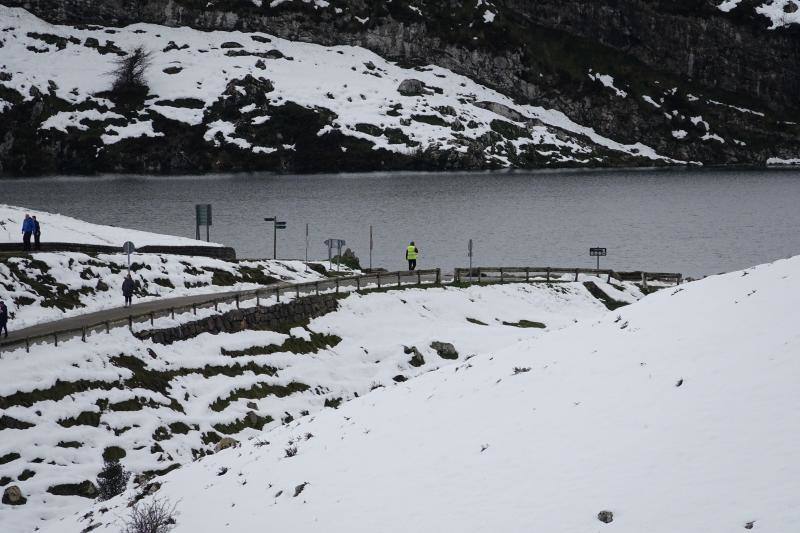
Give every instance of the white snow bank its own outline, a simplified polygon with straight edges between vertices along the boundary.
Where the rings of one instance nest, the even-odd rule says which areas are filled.
[[[25,214],[36,216],[41,225],[42,241],[117,246],[121,247],[126,241],[132,241],[137,247],[157,245],[180,246],[211,246],[218,247],[224,245],[176,236],[159,234],[119,227],[95,224],[59,214],[31,210],[22,207],[0,204],[0,242],[21,242],[22,237],[21,229]]]
[[[518,342],[386,390],[380,390],[346,404],[337,411],[326,411],[265,433],[259,438],[272,444],[259,447],[249,444],[205,458],[164,477],[158,496],[178,503],[177,533],[201,531],[252,531],[265,524],[298,532],[407,531],[519,531],[649,533],[699,532],[726,533],[743,529],[751,521],[755,530],[786,533],[800,524],[800,387],[800,335],[797,328],[797,303],[800,299],[800,257],[668,289],[596,320]],[[72,533],[96,523],[115,525],[127,514],[130,494],[103,504],[110,512],[80,512],[61,521],[44,524],[43,531]],[[613,512],[614,522],[603,525],[596,516],[604,509]],[[285,448],[296,445],[297,455],[287,458]]]

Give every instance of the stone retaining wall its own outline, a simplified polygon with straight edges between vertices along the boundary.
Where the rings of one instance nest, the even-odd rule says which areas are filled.
[[[338,297],[332,293],[323,295],[303,297],[286,303],[265,307],[261,306],[252,308],[233,310],[203,319],[183,324],[176,327],[143,331],[135,334],[137,338],[144,340],[149,339],[158,344],[167,344],[192,338],[203,333],[232,333],[248,330],[270,330],[302,323],[309,319],[321,316],[334,311],[338,308]]]

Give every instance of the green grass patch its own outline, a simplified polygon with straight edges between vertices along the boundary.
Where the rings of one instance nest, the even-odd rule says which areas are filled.
[[[303,392],[309,389],[309,386],[298,382],[292,382],[287,385],[275,385],[263,383],[258,383],[247,389],[240,388],[235,390],[227,397],[218,399],[209,406],[214,412],[220,412],[227,408],[231,403],[240,399],[261,399],[270,396],[281,398],[299,392]]]
[[[521,320],[517,322],[509,322],[503,321],[502,324],[506,326],[510,326],[514,327],[523,328],[544,329],[547,327],[544,323],[533,321]]]
[[[287,339],[280,345],[273,344],[266,346],[255,346],[242,350],[227,350],[222,348],[221,353],[226,356],[233,357],[264,355],[282,352],[287,352],[297,354],[306,354],[315,353],[322,349],[334,347],[340,343],[342,339],[335,335],[315,333],[311,333],[310,340],[297,337],[291,337]]]
[[[470,323],[483,326],[488,326],[488,324],[477,319],[468,317],[465,319]]]

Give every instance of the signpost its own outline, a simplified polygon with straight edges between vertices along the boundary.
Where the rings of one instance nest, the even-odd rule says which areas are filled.
[[[212,224],[212,204],[196,204],[196,239],[200,241],[200,226],[206,226],[206,238],[207,242],[210,241],[210,234],[209,229]]]
[[[277,259],[277,229],[286,229],[287,225],[286,221],[278,221],[276,217],[267,217],[263,219],[268,222],[273,222],[273,259]]]
[[[306,223],[305,234],[305,254],[306,272],[308,272],[308,259],[309,237],[309,225],[310,224]]]
[[[595,247],[597,248],[590,248],[590,257],[597,257],[597,270],[601,269],[600,268],[600,257],[604,257],[607,256],[607,249],[605,248]]]
[[[468,246],[469,268],[469,280],[471,283],[472,279],[473,259],[473,240],[469,238]]]
[[[337,249],[337,271],[341,270],[340,269],[340,264],[343,246],[346,244],[345,240],[339,239],[328,239],[324,242],[328,248],[329,265],[329,269],[332,269],[332,250],[335,246]]]
[[[123,253],[127,254],[128,272],[130,273],[131,264],[131,260],[130,258],[131,254],[135,252],[135,248],[134,243],[130,241],[126,241],[123,245],[122,249]]]
[[[369,266],[370,272],[372,269],[372,261],[373,245],[374,247],[373,240],[373,227],[374,226],[370,225],[370,230],[369,237],[370,235],[369,244]]]

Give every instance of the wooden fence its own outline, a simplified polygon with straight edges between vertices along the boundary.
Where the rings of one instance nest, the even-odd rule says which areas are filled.
[[[456,268],[454,272],[454,279],[455,283],[472,282],[480,284],[498,281],[502,283],[514,281],[537,282],[554,282],[553,275],[558,275],[560,281],[563,274],[574,275],[574,281],[578,281],[579,274],[601,277],[605,276],[609,283],[612,278],[621,281],[632,281],[639,282],[645,287],[652,281],[680,284],[683,280],[682,274],[676,273],[623,272],[600,269],[566,268],[544,267],[476,267],[471,270],[467,268]]]
[[[80,336],[85,343],[87,335],[98,332],[108,332],[112,329],[123,327],[132,328],[134,323],[149,322],[153,325],[156,318],[168,316],[174,318],[175,314],[190,311],[196,314],[198,308],[214,307],[216,311],[219,305],[235,303],[238,309],[241,302],[255,299],[257,306],[261,304],[261,299],[275,297],[277,302],[288,295],[298,298],[304,295],[311,295],[326,291],[343,292],[399,287],[406,285],[420,285],[427,283],[437,285],[441,283],[441,269],[430,269],[413,271],[380,272],[351,276],[344,276],[294,284],[284,283],[257,289],[237,291],[220,295],[208,295],[208,298],[185,305],[174,306],[166,305],[158,310],[129,314],[121,318],[88,323],[79,327],[60,329],[7,342],[0,342],[0,348],[5,350],[13,346],[24,346],[28,352],[31,345],[39,341],[53,342],[56,347],[60,341]]]

